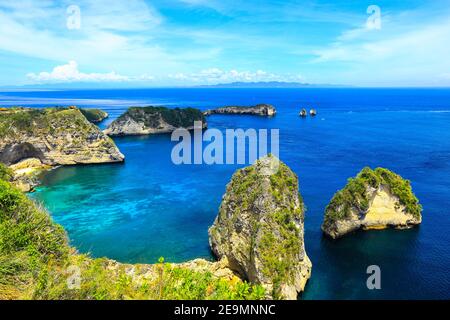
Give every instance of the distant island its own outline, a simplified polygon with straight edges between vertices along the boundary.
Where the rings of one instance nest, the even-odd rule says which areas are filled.
[[[293,82],[270,81],[268,82],[235,82],[219,84],[209,85],[202,85],[197,87],[204,88],[305,88],[326,87],[326,88],[333,87],[346,87],[342,85],[328,84],[316,84]]]
[[[207,110],[202,114],[205,116],[216,114],[245,115],[255,115],[269,117],[276,115],[276,109],[272,105],[268,104],[259,104],[254,106],[230,106],[222,107],[214,109]]]
[[[39,84],[12,86],[1,86],[0,91],[36,91],[59,90],[72,90],[76,89],[81,90],[103,89],[107,90],[118,89],[140,89],[163,88],[169,88],[173,89],[180,88],[335,88],[356,87],[350,85],[328,84],[318,84],[295,82],[271,81],[262,81],[260,82],[236,82],[213,84],[203,84],[197,85],[193,84],[177,85],[152,85],[133,82],[129,83],[85,83],[81,82],[63,83]]]

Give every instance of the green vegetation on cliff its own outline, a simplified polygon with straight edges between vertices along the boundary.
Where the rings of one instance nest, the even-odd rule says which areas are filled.
[[[368,210],[370,200],[367,191],[368,187],[376,189],[382,185],[388,187],[392,194],[398,197],[400,204],[404,206],[407,212],[417,218],[421,215],[422,208],[418,200],[412,191],[411,185],[409,180],[404,179],[400,176],[389,170],[384,168],[377,168],[374,170],[366,166],[355,178],[350,178],[346,186],[341,190],[336,193],[327,207],[325,213],[324,225],[328,226],[336,221],[348,218],[350,216],[352,208],[359,212],[364,212]]]
[[[182,127],[192,127],[195,120],[205,122],[205,118],[203,114],[200,110],[193,108],[177,108],[171,109],[164,107],[146,106],[148,107],[130,107],[117,121],[130,117],[136,121],[144,123],[146,127],[154,127],[159,125],[157,116],[161,115],[163,120],[170,125],[177,128]]]
[[[295,283],[299,276],[299,269],[306,267],[309,260],[304,252],[303,235],[304,206],[303,201],[298,191],[298,178],[286,165],[274,157],[270,155],[259,160],[253,165],[237,171],[233,176],[228,186],[216,221],[209,231],[213,250],[220,258],[224,256],[243,274],[253,283],[270,284],[272,292],[268,292],[272,298],[279,299],[285,298],[282,287],[289,286],[296,287]],[[297,293],[304,288],[296,288]]]
[[[54,259],[63,261],[67,258],[69,250],[65,233],[61,226],[53,223],[47,213],[38,207],[21,192],[6,181],[0,179],[0,299],[17,298],[23,297],[22,294],[28,293],[35,279],[39,278],[44,266]]]
[[[83,115],[91,122],[96,123],[100,122],[106,118],[108,117],[108,115],[105,111],[98,109],[89,109],[81,108],[80,110]]]
[[[0,109],[0,161],[9,164],[14,164],[21,160],[29,158],[38,158],[44,163],[50,165],[62,165],[82,163],[102,163],[123,161],[124,157],[120,152],[111,138],[107,136],[95,125],[88,121],[77,107],[57,107],[40,109],[15,107]]]
[[[11,138],[23,132],[35,135],[43,132],[53,134],[60,130],[66,130],[75,124],[80,132],[88,132],[91,130],[91,126],[89,122],[86,122],[84,117],[78,109],[74,108],[52,107],[54,108],[37,109],[16,107],[0,111],[0,138],[7,137]]]
[[[0,163],[0,180],[4,180],[8,181],[12,178],[13,174],[12,170],[6,166],[2,163]]]
[[[0,164],[0,299],[203,299],[260,299],[264,297],[264,290],[258,286],[251,286],[244,282],[217,278],[208,272],[201,272],[168,264],[161,261],[156,265],[125,265],[106,259],[94,259],[87,255],[79,254],[69,246],[66,234],[61,226],[53,222],[47,212],[4,179],[8,171]]]

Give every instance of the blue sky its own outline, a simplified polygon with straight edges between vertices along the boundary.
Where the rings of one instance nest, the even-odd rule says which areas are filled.
[[[170,0],[159,1],[129,0],[66,1],[28,0],[17,1],[0,0],[0,86],[44,84],[66,84],[73,87],[80,83],[122,86],[170,86],[226,83],[236,81],[291,81],[318,84],[335,84],[365,86],[450,86],[450,0],[430,1],[415,0],[403,1],[356,0],[352,1],[284,1]],[[367,8],[374,4],[380,11],[380,20],[374,11]],[[79,19],[77,14],[72,7],[80,10]]]

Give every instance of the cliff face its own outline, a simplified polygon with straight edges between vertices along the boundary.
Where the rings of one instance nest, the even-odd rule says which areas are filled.
[[[13,108],[0,111],[0,161],[9,165],[18,163],[22,160],[32,158],[38,159],[45,165],[61,165],[82,164],[116,162],[123,161],[124,157],[120,152],[113,141],[87,120],[76,107],[69,108],[49,108],[45,109]]]
[[[276,113],[276,109],[272,105],[266,104],[259,104],[255,106],[246,107],[240,106],[229,106],[205,111],[203,115],[208,116],[214,114],[235,114],[240,115],[245,114],[249,115],[268,116],[274,116]]]
[[[204,129],[206,126],[206,121],[200,110],[189,108],[181,109],[179,108],[171,109],[163,107],[153,107],[132,107],[127,110],[128,111],[111,123],[109,127],[103,132],[111,136],[128,135],[143,135],[159,133],[169,133],[179,128],[184,128],[188,130],[194,129],[194,121],[202,121]]]
[[[415,225],[420,224],[422,219],[421,214],[422,208],[412,191],[411,186],[409,181],[403,179],[398,175],[386,169],[380,168],[373,170],[369,168],[364,168],[357,176],[356,178],[350,179],[345,188],[337,192],[326,209],[324,221],[322,227],[323,232],[333,238],[338,238],[348,233],[358,229],[382,229],[388,227],[394,227],[400,229],[409,228]]]
[[[297,176],[284,164],[280,162],[278,169],[274,174],[271,170],[271,166],[278,160],[272,155],[259,160],[253,165],[237,171],[228,185],[220,207],[219,213],[213,225],[209,230],[209,238],[211,247],[216,256],[221,259],[226,258],[230,268],[236,271],[244,278],[253,283],[260,284],[265,288],[272,298],[296,299],[299,292],[303,290],[311,274],[312,265],[305,251],[303,238],[304,234],[304,204],[299,195]]]

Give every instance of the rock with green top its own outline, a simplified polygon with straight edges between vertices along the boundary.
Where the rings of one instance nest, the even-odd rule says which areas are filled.
[[[88,108],[90,109],[85,108],[81,108],[80,110],[83,115],[91,122],[94,123],[98,123],[102,121],[108,117],[108,113],[100,109],[94,109]]]
[[[384,168],[378,168],[374,170],[366,167],[354,178],[349,179],[347,185],[341,190],[336,193],[327,207],[325,213],[324,221],[322,225],[322,229],[324,233],[332,238],[338,238],[346,234],[359,229],[383,229],[389,227],[393,227],[399,229],[405,229],[421,223],[422,218],[421,214],[422,208],[418,200],[412,191],[410,181],[404,179],[400,176],[389,170]]]
[[[220,207],[219,213],[213,225],[209,230],[209,239],[212,250],[219,259],[227,259],[229,266],[243,277],[253,283],[262,285],[269,294],[268,298],[281,299],[296,299],[299,292],[303,291],[307,281],[310,277],[312,265],[305,251],[304,242],[304,214],[305,208],[298,187],[298,178],[286,165],[273,156],[267,156],[255,162],[255,164],[237,171],[228,185]]]
[[[76,107],[60,108],[46,108],[42,109],[17,107],[0,110],[0,161],[8,165],[15,164],[25,159],[39,159],[44,165],[62,165],[119,162],[124,160],[124,156],[120,152],[112,139],[107,136],[96,126],[88,121],[84,115]]]
[[[276,111],[275,107],[269,104],[258,104],[254,106],[230,106],[222,107],[205,111],[204,114],[206,116],[217,114],[226,115],[254,115],[267,117],[271,117],[275,115]]]
[[[194,122],[198,121],[202,121],[202,127],[206,128],[206,121],[204,116],[200,110],[192,108],[177,108],[171,109],[164,107],[159,107],[149,106],[147,107],[131,107],[123,114],[118,118],[112,122],[104,132],[105,133],[111,136],[140,135],[144,135],[162,133],[169,133],[179,128],[184,128],[188,130],[194,129]]]

